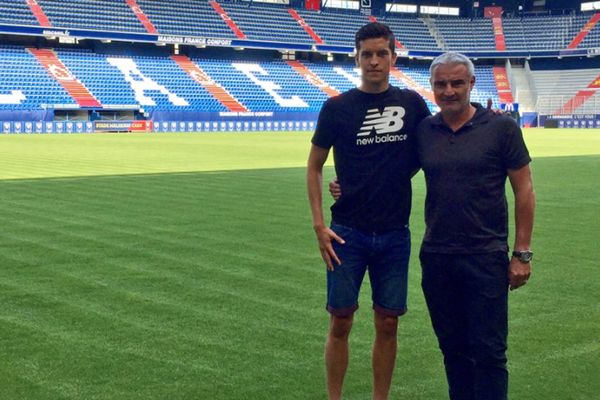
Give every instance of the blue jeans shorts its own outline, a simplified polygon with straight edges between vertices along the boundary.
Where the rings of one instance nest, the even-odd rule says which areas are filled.
[[[333,315],[341,317],[352,315],[358,308],[358,300],[360,288],[366,271],[368,271],[371,284],[373,308],[378,314],[393,316],[398,316],[406,313],[408,266],[411,246],[410,239],[410,232],[408,227],[379,234],[375,233],[367,233],[342,225],[332,222],[331,229],[346,241],[342,245],[333,240],[333,247],[341,262],[341,266],[334,263],[334,271],[327,271],[327,310]]]

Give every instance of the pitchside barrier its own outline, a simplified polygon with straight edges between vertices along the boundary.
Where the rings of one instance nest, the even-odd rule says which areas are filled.
[[[600,115],[596,114],[585,115],[581,114],[575,114],[571,115],[538,115],[538,126],[542,126],[545,128],[600,128]]]
[[[41,133],[58,134],[108,132],[224,132],[271,131],[312,131],[315,127],[315,121],[297,120],[290,120],[276,121],[270,120],[262,121],[258,120],[248,121],[165,121],[156,122],[144,120],[140,121],[97,121],[91,122],[83,121],[37,122],[25,121],[0,121],[0,133],[4,134]]]

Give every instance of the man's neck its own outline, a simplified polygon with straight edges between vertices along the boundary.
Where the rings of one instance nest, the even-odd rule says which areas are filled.
[[[442,117],[445,123],[455,132],[457,131],[469,121],[470,121],[476,112],[476,108],[470,104],[468,108],[467,108],[462,112],[457,114],[451,113],[446,113],[442,112]]]
[[[389,87],[389,82],[385,82],[384,84],[379,85],[375,85],[375,86],[362,83],[361,84],[358,88],[361,92],[372,94],[377,94],[385,92]]]

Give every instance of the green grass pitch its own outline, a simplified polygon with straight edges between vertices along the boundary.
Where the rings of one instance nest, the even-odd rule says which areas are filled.
[[[329,319],[324,308],[324,268],[318,254],[305,194],[304,167],[311,135],[307,133],[203,134],[0,135],[0,400],[42,399],[297,400],[324,399],[323,342]],[[598,269],[600,226],[600,132],[595,130],[527,130],[526,139],[534,159],[532,166],[538,202],[534,240],[534,274],[528,286],[510,294],[509,366],[511,374],[510,398],[518,400],[594,400],[600,397],[600,273]],[[392,399],[435,400],[447,398],[442,364],[419,285],[420,273],[416,254],[423,229],[424,180],[420,174],[414,178],[413,249],[410,277],[410,312],[401,319],[398,356],[392,392]],[[370,350],[373,333],[368,288],[365,284],[351,339],[351,362],[345,385],[346,400],[370,399]],[[326,179],[334,174],[329,164]]]

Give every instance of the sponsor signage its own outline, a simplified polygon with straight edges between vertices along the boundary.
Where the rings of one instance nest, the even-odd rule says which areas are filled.
[[[93,122],[89,121],[0,121],[0,134],[13,134],[17,133],[38,134],[69,134],[103,132],[237,132],[264,131],[314,131],[317,122],[313,119],[302,119],[296,116],[282,115],[273,117],[259,118],[221,118],[209,120],[179,121],[151,121],[147,120],[109,121],[98,120]],[[391,138],[386,136],[385,138],[378,138],[377,142],[384,141],[403,140],[399,138]]]
[[[600,128],[600,115],[592,114],[567,114],[565,115],[545,115],[539,116],[539,125],[544,127],[567,128]]]
[[[47,29],[43,29],[42,34],[46,36],[70,36],[70,34],[69,30],[61,30],[63,29],[58,30],[52,29],[54,30]]]
[[[504,111],[513,112],[518,112],[519,110],[519,103],[501,103],[500,105],[500,109]]]
[[[231,46],[232,40],[230,39],[219,39],[199,37],[172,36],[167,35],[159,35],[157,41],[161,43],[170,44],[192,45],[201,46]]]
[[[94,121],[94,131],[99,132],[148,132],[152,131],[152,121],[141,120],[139,121]]]
[[[590,56],[595,56],[600,55],[600,48],[592,48],[587,50],[587,54]]]

